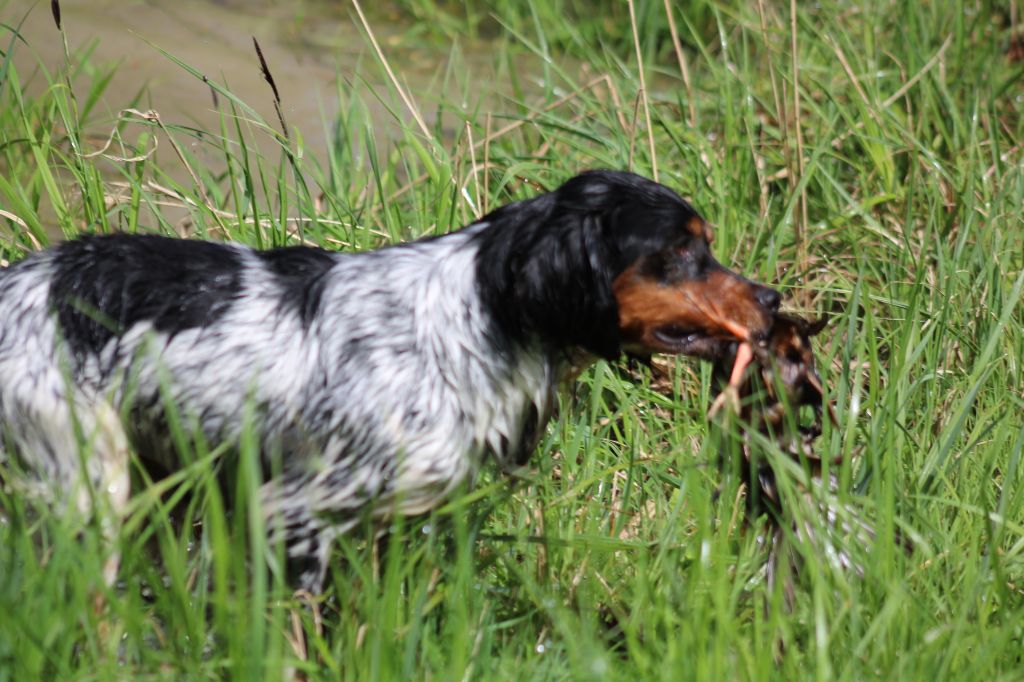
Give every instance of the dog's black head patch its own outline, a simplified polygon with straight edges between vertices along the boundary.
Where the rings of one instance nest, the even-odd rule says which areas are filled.
[[[641,351],[687,352],[687,345],[657,342],[653,331],[684,327],[688,335],[734,334],[740,327],[760,334],[770,318],[762,309],[778,304],[769,300],[765,289],[720,266],[710,255],[711,232],[704,220],[686,201],[667,187],[632,173],[594,170],[572,178],[554,192],[498,209],[481,220],[490,225],[482,231],[478,271],[485,301],[504,333],[523,342],[534,336],[558,348],[579,347],[604,358],[617,357],[625,341]],[[726,317],[724,325],[713,319],[701,301],[717,291],[730,300],[717,307]]]

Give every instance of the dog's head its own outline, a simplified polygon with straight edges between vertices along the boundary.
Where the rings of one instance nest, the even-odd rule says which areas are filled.
[[[756,340],[767,335],[781,298],[775,290],[750,281],[719,264],[711,255],[712,234],[708,225],[690,205],[669,188],[635,174],[593,170],[575,177],[553,192],[499,209],[482,220],[491,226],[483,232],[478,272],[493,311],[509,332],[518,336],[536,335],[561,347],[577,346],[605,358],[614,358],[624,349],[637,353],[668,352],[708,357],[720,342],[737,339]]]

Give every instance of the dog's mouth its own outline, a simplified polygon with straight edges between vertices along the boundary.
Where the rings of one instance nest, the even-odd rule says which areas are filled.
[[[656,328],[652,333],[653,339],[662,346],[663,351],[700,357],[711,360],[717,357],[728,342],[722,339],[709,336],[702,330],[672,324]]]

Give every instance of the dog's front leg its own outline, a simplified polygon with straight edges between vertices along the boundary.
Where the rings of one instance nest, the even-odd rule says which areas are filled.
[[[92,438],[90,468],[95,468],[92,477],[93,486],[91,508],[83,509],[95,515],[107,545],[112,552],[103,565],[103,580],[108,587],[115,585],[120,561],[120,553],[116,546],[117,536],[128,501],[130,490],[129,457],[128,441],[118,414],[109,403],[103,402],[94,410],[93,417],[94,424]],[[90,500],[81,500],[80,494],[79,504],[80,510]]]
[[[283,547],[285,554],[284,576],[287,582],[298,590],[318,595],[322,592],[327,570],[331,545],[339,531],[321,515],[316,513],[309,505],[309,500],[313,495],[314,484],[307,480],[292,479],[283,481],[271,480],[261,488],[261,503],[272,547]]]

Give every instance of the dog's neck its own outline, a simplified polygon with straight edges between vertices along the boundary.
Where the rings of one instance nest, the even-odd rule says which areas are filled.
[[[533,335],[512,338],[497,321],[492,301],[482,294],[476,266],[480,242],[476,237],[489,226],[485,222],[452,234],[366,254],[344,256],[335,276],[346,280],[331,288],[339,294],[324,303],[334,310],[323,318],[348,320],[336,335],[327,332],[329,356],[337,358],[339,365],[326,371],[337,372],[337,384],[350,383],[354,375],[365,378],[369,386],[352,386],[348,393],[370,395],[375,385],[404,386],[409,391],[388,397],[391,424],[380,424],[382,442],[393,438],[408,449],[409,477],[430,477],[433,472],[413,470],[430,463],[447,462],[444,466],[476,468],[488,453],[493,455],[503,469],[523,464],[537,443],[554,408],[556,384],[570,363],[564,350],[555,350]],[[372,367],[351,367],[351,353],[345,349],[354,337],[360,339]],[[395,314],[376,313],[377,328],[365,328],[367,307],[378,310],[392,306]],[[354,406],[350,412],[361,413],[363,406]],[[377,348],[376,339],[388,340]]]
[[[488,227],[482,223],[453,238],[454,248],[440,259],[419,297],[422,304],[436,313],[429,315],[435,360],[450,371],[451,386],[460,396],[465,414],[474,415],[475,440],[494,456],[503,469],[523,464],[536,446],[554,409],[557,384],[570,368],[570,356],[561,350],[551,348],[537,337],[509,338],[496,321],[496,311],[490,309],[473,265],[478,257],[478,241],[472,236]]]

